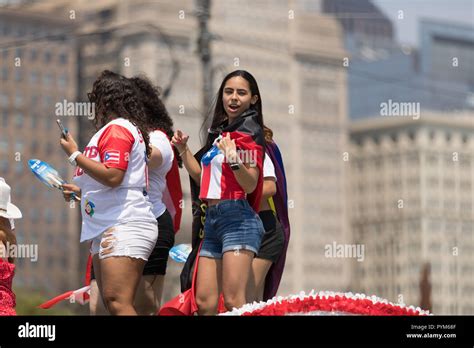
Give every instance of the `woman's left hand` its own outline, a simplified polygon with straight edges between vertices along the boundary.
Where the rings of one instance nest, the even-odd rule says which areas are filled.
[[[228,134],[220,140],[217,145],[218,149],[222,151],[224,153],[225,157],[228,162],[233,163],[237,162],[237,151],[236,147],[235,140],[231,139],[230,137],[230,133],[226,133]]]
[[[60,144],[64,151],[68,156],[70,156],[76,151],[78,151],[78,146],[74,139],[70,133],[67,133],[67,138],[61,137],[60,142]]]

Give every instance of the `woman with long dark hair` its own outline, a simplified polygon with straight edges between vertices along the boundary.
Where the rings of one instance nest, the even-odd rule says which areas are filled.
[[[180,152],[183,162],[195,185],[200,186],[199,198],[206,206],[204,229],[204,237],[199,256],[196,286],[196,301],[201,315],[211,315],[217,313],[219,294],[223,293],[225,307],[229,310],[246,304],[246,289],[250,276],[252,261],[260,246],[260,242],[264,231],[262,223],[257,214],[262,191],[264,146],[262,104],[256,80],[249,72],[238,70],[226,75],[217,94],[212,123],[205,145],[194,158],[187,145],[188,136],[179,130],[174,135],[173,142]]]
[[[180,207],[170,204],[170,200],[182,200],[181,186],[178,169],[178,165],[181,161],[178,155],[176,148],[172,146],[170,142],[173,135],[173,122],[160,98],[160,91],[144,76],[137,76],[130,79],[137,89],[145,111],[147,129],[149,133],[152,152],[149,162],[149,198],[153,206],[153,212],[158,224],[159,234],[155,247],[145,266],[135,301],[135,305],[139,313],[146,315],[155,314],[160,307],[169,253],[174,244],[175,238],[175,232],[179,229]]]
[[[71,135],[61,138],[60,142],[71,163],[77,166],[73,180],[77,185],[63,185],[66,194],[73,192],[81,196],[82,229],[80,242],[91,241],[91,251],[97,284],[107,310],[113,315],[137,315],[134,305],[135,295],[145,264],[155,245],[158,235],[157,223],[152,211],[152,206],[146,196],[147,176],[147,158],[151,153],[143,106],[131,81],[121,75],[105,70],[94,83],[92,92],[88,94],[90,100],[95,106],[95,125],[97,130],[82,154]]]

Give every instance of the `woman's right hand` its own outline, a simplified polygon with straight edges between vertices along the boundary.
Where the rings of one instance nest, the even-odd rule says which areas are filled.
[[[189,135],[188,135],[184,133],[180,130],[176,130],[173,136],[171,141],[173,145],[177,148],[180,153],[186,150],[187,144],[188,138],[189,140]]]
[[[73,184],[68,184],[66,183],[62,185],[63,191],[63,196],[66,202],[70,202],[72,197],[73,192],[77,197],[81,197],[81,190],[78,186]]]

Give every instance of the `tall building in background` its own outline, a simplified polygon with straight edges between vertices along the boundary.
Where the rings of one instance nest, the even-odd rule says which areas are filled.
[[[360,0],[356,1],[350,0],[322,0],[321,12],[334,16],[342,26],[345,34],[345,40],[347,48],[351,51],[362,45],[374,46],[393,41],[393,25],[389,18],[375,5],[369,0]]]
[[[420,69],[423,74],[433,79],[451,81],[469,85],[471,91],[474,92],[474,30],[472,26],[456,24],[443,21],[431,20],[426,19],[421,21],[420,26]]]
[[[24,10],[0,9],[0,174],[12,186],[12,198],[23,212],[23,218],[16,223],[17,238],[18,244],[38,245],[38,259],[18,258],[15,285],[42,291],[51,294],[71,289],[80,282],[78,275],[78,252],[79,220],[75,210],[69,208],[58,191],[48,188],[34,178],[28,167],[28,159],[35,158],[45,160],[56,168],[65,179],[72,175],[72,169],[58,143],[60,133],[55,121],[58,117],[73,134],[77,132],[77,117],[70,117],[63,114],[56,115],[55,103],[62,103],[66,100],[73,101],[76,95],[76,41],[70,38],[50,38],[60,33],[67,33],[75,30],[71,22]]]
[[[474,191],[474,129],[473,114],[425,114],[417,121],[410,118],[370,119],[353,122],[350,128],[351,151],[352,157],[348,163],[350,167],[350,180],[351,226],[355,243],[365,245],[365,258],[363,262],[353,261],[351,290],[381,296],[391,301],[420,305],[420,284],[423,265],[429,263],[431,270],[431,296],[434,314],[472,314],[474,310]]]

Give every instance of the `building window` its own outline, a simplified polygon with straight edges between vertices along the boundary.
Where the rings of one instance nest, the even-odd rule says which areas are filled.
[[[23,114],[21,113],[17,113],[15,119],[15,124],[18,128],[23,126],[24,120]]]
[[[68,60],[68,56],[67,53],[61,53],[59,56],[59,62],[62,64],[67,64]]]
[[[23,143],[22,141],[18,141],[18,139],[15,143],[15,151],[18,152],[22,152],[23,150]]]
[[[15,81],[18,82],[22,80],[22,71],[20,69],[16,69],[15,72]]]
[[[37,128],[38,124],[38,115],[34,114],[33,115],[31,119],[31,126],[33,129]]]
[[[52,105],[52,97],[48,96],[45,96],[43,99],[43,104],[44,108],[48,109],[53,107],[55,105]]]
[[[8,95],[6,93],[2,92],[0,94],[0,100],[2,107],[8,107],[9,101]]]
[[[2,67],[2,80],[4,81],[8,80],[8,68],[6,67]]]
[[[30,218],[32,222],[34,222],[38,221],[39,218],[38,209],[37,209],[33,207],[33,208],[30,209]]]
[[[46,63],[50,63],[52,59],[52,55],[51,53],[47,51],[46,53],[45,51],[44,58],[44,62]]]
[[[19,185],[15,187],[15,195],[18,197],[23,197],[25,194],[25,188],[23,186]]]
[[[8,150],[8,141],[2,140],[0,140],[0,152],[7,152]]]
[[[58,77],[58,85],[60,88],[64,88],[67,87],[67,77],[66,75],[62,75]]]
[[[43,82],[44,86],[48,87],[51,86],[52,78],[51,74],[45,74],[43,77]]]
[[[3,111],[2,114],[2,125],[3,127],[7,127],[8,125],[8,113],[5,111]]]
[[[49,141],[46,145],[46,153],[47,155],[51,155],[53,153],[54,147]]]
[[[69,221],[68,220],[68,215],[66,213],[62,213],[64,214],[61,214],[61,223],[65,225],[66,227],[66,223],[67,225]],[[64,239],[66,238],[62,238],[62,240],[61,240],[64,244],[63,246],[65,246],[65,241]]]
[[[39,79],[39,75],[38,72],[34,71],[33,70],[30,74],[30,82],[33,83],[37,83]]]
[[[37,140],[33,140],[31,143],[31,152],[34,153],[38,150],[38,147],[39,145]]]
[[[21,174],[23,171],[23,166],[22,162],[17,162],[15,168],[15,173],[17,174]]]
[[[8,160],[4,159],[0,160],[0,167],[2,174],[2,175],[7,173],[9,169],[9,164]]]
[[[23,102],[23,95],[19,92],[17,92],[15,96],[15,107],[20,108],[22,106]]]
[[[54,260],[52,256],[50,255],[48,255],[47,258],[47,265],[49,269],[52,269],[54,265]]]
[[[51,209],[49,208],[47,208],[44,213],[45,213],[45,219],[48,224],[51,224],[53,221],[53,214]]]
[[[31,56],[30,56],[32,61],[35,61],[38,57],[38,51],[36,49],[32,49],[31,52]]]

